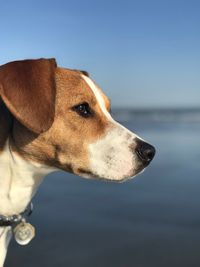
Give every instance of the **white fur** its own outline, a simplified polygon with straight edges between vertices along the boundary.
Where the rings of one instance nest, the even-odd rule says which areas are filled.
[[[4,151],[0,155],[0,215],[11,215],[18,214],[24,211],[34,195],[38,187],[42,181],[44,176],[53,171],[55,169],[25,160],[16,153],[13,153],[10,149],[8,141],[4,147]],[[0,227],[0,267],[2,266],[5,258],[7,249],[11,236],[11,231],[10,227]]]
[[[89,78],[85,76],[82,76],[94,94],[101,109],[104,115],[105,115],[111,126],[108,130],[106,134],[100,139],[89,145],[90,159],[90,169],[94,175],[107,179],[112,180],[116,180],[120,181],[134,176],[137,172],[139,162],[136,155],[133,150],[133,147],[136,147],[136,138],[142,139],[135,134],[131,132],[113,119],[110,114],[106,109],[105,102],[100,92],[100,90],[94,82]]]
[[[12,236],[11,227],[7,227],[1,228],[0,226],[0,267],[3,267],[4,262],[6,257],[7,251],[8,246]]]

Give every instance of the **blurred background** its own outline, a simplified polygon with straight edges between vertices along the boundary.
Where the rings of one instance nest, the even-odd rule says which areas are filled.
[[[87,70],[112,101],[113,116],[127,127],[157,147],[157,157],[143,174],[126,183],[119,184],[85,180],[73,175],[61,172],[55,173],[46,178],[34,200],[35,209],[30,221],[36,226],[37,233],[36,238],[27,247],[20,247],[12,240],[5,267],[25,267],[41,266],[100,267],[180,267],[200,267],[200,215],[199,211],[200,203],[199,189],[200,185],[200,83],[200,2],[196,0],[158,0],[129,0],[105,1],[85,0],[70,1],[66,0],[48,1],[43,0],[9,1],[1,1],[0,10],[0,64],[15,60],[28,58],[55,57],[59,65],[71,68]]]

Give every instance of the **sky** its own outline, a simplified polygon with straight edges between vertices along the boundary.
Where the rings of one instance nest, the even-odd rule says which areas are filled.
[[[82,0],[71,1],[65,0],[39,0],[0,1],[0,64],[19,59],[47,57],[55,57],[59,66],[87,70],[93,78],[110,98],[114,107],[148,108],[153,107],[200,107],[200,0]]]

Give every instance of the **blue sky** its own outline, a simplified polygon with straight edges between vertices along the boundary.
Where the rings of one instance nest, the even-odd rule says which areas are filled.
[[[200,106],[200,0],[143,0],[133,1],[123,0],[82,0],[70,1],[66,0],[46,1],[29,1],[10,1],[1,1],[0,14],[0,64],[16,59],[46,57],[55,57],[59,65],[71,68],[88,70],[91,75],[109,96],[114,106],[145,107],[167,107]]]

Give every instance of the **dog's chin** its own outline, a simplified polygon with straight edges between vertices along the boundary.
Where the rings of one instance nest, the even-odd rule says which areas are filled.
[[[119,176],[120,169],[119,172],[115,174],[117,175],[100,175],[96,172],[92,172],[88,170],[84,169],[78,169],[77,173],[76,174],[81,177],[88,179],[101,180],[109,182],[112,182],[121,183],[134,178],[140,174],[144,171],[146,166],[143,166],[143,164],[138,164],[137,168],[131,169],[130,171],[123,173],[125,174],[121,173]],[[109,174],[109,171],[111,170],[108,170],[107,174]]]

